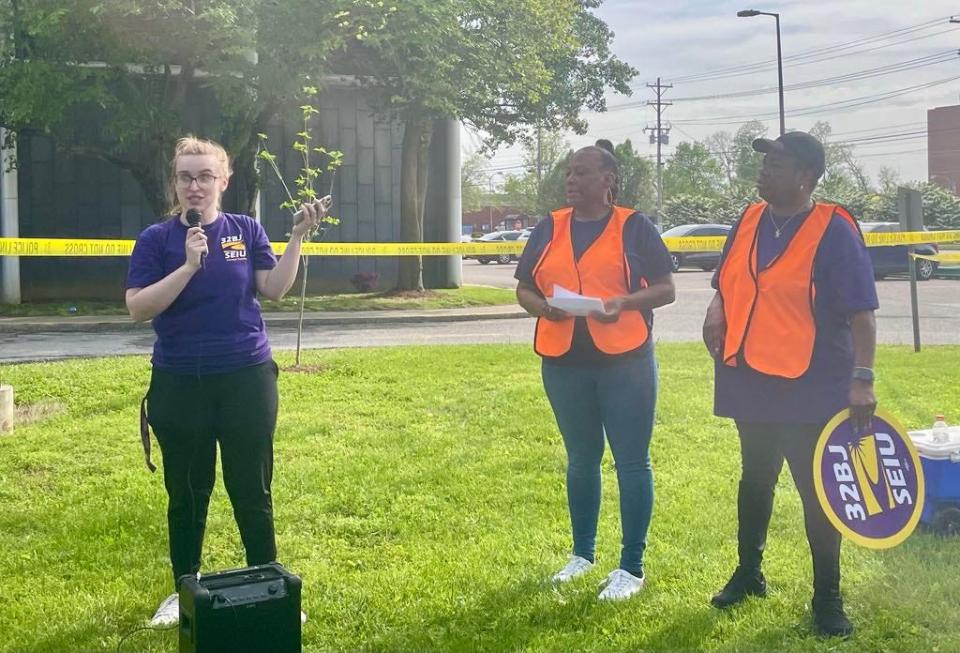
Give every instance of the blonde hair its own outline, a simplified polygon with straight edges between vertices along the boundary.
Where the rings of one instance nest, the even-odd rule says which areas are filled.
[[[177,141],[170,164],[169,179],[167,194],[170,215],[179,215],[182,211],[176,192],[176,169],[179,157],[186,155],[213,155],[222,171],[228,178],[233,173],[230,158],[223,146],[211,140],[203,139],[189,134]]]

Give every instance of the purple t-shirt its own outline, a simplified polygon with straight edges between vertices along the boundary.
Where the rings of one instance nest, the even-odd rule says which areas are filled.
[[[214,222],[204,227],[209,249],[204,268],[198,271],[171,305],[151,321],[157,336],[151,361],[156,369],[179,374],[201,375],[227,372],[265,362],[272,357],[256,289],[255,271],[275,268],[276,260],[265,232],[260,224],[249,216],[221,213]],[[187,227],[176,217],[150,226],[140,234],[131,256],[126,288],[143,288],[159,281],[184,264]]]
[[[730,367],[716,362],[714,411],[716,415],[747,422],[811,423],[823,424],[841,410],[848,407],[848,394],[853,366],[853,344],[849,318],[852,313],[879,308],[870,258],[863,240],[843,217],[834,215],[825,232],[817,251],[814,268],[816,337],[810,367],[804,375],[794,380],[762,374],[744,366]],[[790,242],[809,213],[795,215],[785,224],[778,240],[773,225],[766,212],[760,221],[757,254],[759,267],[766,267]],[[721,260],[721,267],[738,226],[738,221],[727,240]],[[717,289],[720,265],[711,282]]]

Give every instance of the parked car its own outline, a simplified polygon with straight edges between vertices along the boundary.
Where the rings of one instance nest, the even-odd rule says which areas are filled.
[[[879,280],[890,274],[909,274],[911,259],[906,245],[885,246],[869,247],[868,251],[874,268],[874,277]],[[893,222],[860,222],[863,233],[894,233],[902,231],[899,223]],[[918,280],[926,281],[933,277],[936,272],[938,266],[937,262],[925,259],[914,259]],[[935,255],[939,253],[939,247],[934,243],[914,244],[914,251],[919,254],[928,255]]]
[[[694,267],[706,271],[713,271],[719,263],[720,251],[688,251],[678,252],[670,251],[674,273],[681,267]],[[688,224],[674,227],[661,234],[663,238],[674,237],[707,237],[728,236],[731,228],[729,225],[715,224]]]
[[[480,242],[516,241],[520,238],[522,231],[512,231],[496,231],[485,234],[476,241]],[[494,261],[498,263],[505,264],[515,261],[519,258],[517,254],[501,254],[497,255],[473,255],[465,256],[464,259],[473,258],[484,265]]]

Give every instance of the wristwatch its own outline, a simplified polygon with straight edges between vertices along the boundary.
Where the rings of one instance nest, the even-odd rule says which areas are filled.
[[[873,369],[866,367],[855,367],[852,374],[852,379],[865,382],[873,382],[875,377]]]

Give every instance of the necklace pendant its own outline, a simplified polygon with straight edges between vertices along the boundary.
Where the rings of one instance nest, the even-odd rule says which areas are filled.
[[[781,232],[779,228],[776,228],[775,231],[775,238],[779,239],[781,234]]]

